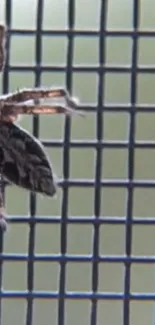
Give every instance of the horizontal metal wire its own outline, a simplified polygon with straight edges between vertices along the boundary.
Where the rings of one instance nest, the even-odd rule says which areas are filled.
[[[110,148],[117,149],[124,149],[122,148],[128,149],[130,144],[129,145],[129,141],[119,140],[120,141],[108,140],[101,140],[101,142],[99,142],[96,140],[71,140],[70,143],[70,148],[81,148],[79,149],[86,148],[90,148],[95,149],[99,148],[104,149],[102,148],[112,149]],[[134,142],[134,148],[136,149],[141,148],[150,149],[154,149],[155,147],[155,141],[146,141],[138,140]],[[57,148],[62,148],[63,144],[63,140],[41,140],[43,145],[48,148],[52,147],[50,146]]]
[[[104,224],[115,225],[125,225],[126,223],[126,216],[118,217],[120,216],[112,216],[114,217],[106,216],[101,216],[97,220],[95,216],[89,217],[91,216],[85,216],[79,215],[81,216],[71,216],[67,218],[66,219],[66,223],[69,224],[89,224],[93,225],[97,224],[100,225]],[[35,218],[27,217],[23,215],[17,215],[19,216],[12,215],[8,215],[8,221],[11,221],[11,223],[29,223],[40,224],[40,223],[47,224],[60,224],[61,222],[61,217],[59,216],[38,216],[40,217],[35,216]],[[138,217],[133,217],[132,222],[131,220],[132,225],[155,225],[155,218],[150,216],[151,217],[144,217],[136,216]]]
[[[45,255],[41,254],[34,254],[33,259],[34,262],[56,262],[63,263],[61,262],[68,263],[72,262],[79,263],[92,263],[96,261],[96,262],[101,263],[101,262],[108,263],[122,263],[126,264],[129,263],[143,264],[145,263],[150,264],[154,264],[155,262],[155,257],[153,256],[148,256],[150,257],[144,256],[132,256],[128,257],[121,255],[99,256],[95,259],[93,255],[73,255],[67,254],[64,256],[56,254],[49,255],[49,254]],[[2,254],[3,261],[26,262],[30,260],[31,260],[31,256],[24,254]]]
[[[43,29],[41,30],[42,36],[57,36],[55,37],[64,36],[68,36],[73,35],[75,38],[75,36],[88,37],[99,37],[100,35],[100,29],[88,29],[82,30],[74,28],[74,30],[72,30],[65,28],[67,29],[61,29],[57,30],[51,29]],[[114,30],[110,29],[111,30],[104,29],[103,33],[105,37],[132,37],[132,38],[136,37],[140,38],[141,37],[147,37],[145,38],[151,37],[155,37],[155,29],[141,30],[135,30],[131,28],[131,29],[122,30],[116,29],[118,30]],[[35,36],[36,34],[36,29],[17,29],[13,28],[9,29],[8,27],[8,32],[12,35],[19,36],[17,35],[28,36]]]
[[[129,73],[133,72],[131,66],[124,66],[126,65],[120,66],[108,66],[87,65],[89,66],[83,65],[72,65],[72,73],[98,73],[98,74],[103,72],[106,73]],[[37,71],[42,72],[66,72],[68,68],[64,65],[43,65],[43,63],[40,67],[40,65],[30,65],[32,66],[26,65],[19,65],[17,66],[13,65],[9,65],[9,68],[10,72],[19,72],[17,71],[24,72],[36,72],[37,74]],[[147,64],[147,66],[137,66],[136,69],[137,74],[140,73],[154,74],[155,72],[155,66],[150,65],[150,68]],[[7,69],[7,64],[6,67]]]
[[[52,292],[36,291],[34,290],[33,292],[23,291],[2,291],[0,296],[4,299],[5,298],[16,298],[31,299],[29,298],[36,299],[74,299],[79,300],[77,299],[84,300],[88,299],[99,300],[118,300],[122,301],[124,298],[124,293],[106,292],[100,292],[96,293],[89,291],[91,292],[85,292],[87,291],[81,292],[68,292],[68,291],[63,294],[56,292]],[[149,301],[153,301],[155,298],[155,294],[149,293],[140,293],[142,294],[136,293],[132,293],[127,297],[131,300],[142,301],[144,300]]]

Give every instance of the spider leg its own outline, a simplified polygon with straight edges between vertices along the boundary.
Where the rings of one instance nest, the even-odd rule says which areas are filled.
[[[64,98],[67,105],[68,106],[72,108],[76,108],[77,106],[77,101],[69,95],[68,91],[62,88],[35,88],[33,89],[23,89],[13,93],[9,94],[3,96],[3,100],[9,102],[9,101],[13,102],[24,102],[30,100],[37,100],[45,98],[45,99],[54,98]]]
[[[82,116],[84,116],[83,112],[72,109],[72,108],[61,105],[32,105],[24,103],[4,103],[4,105],[2,109],[1,108],[1,113],[0,120],[3,121],[13,122],[14,121],[18,118],[18,115],[25,114],[64,114],[69,115],[78,114]]]
[[[5,44],[6,36],[5,38],[6,34],[6,30],[4,26],[2,25],[0,25],[0,71],[2,71],[3,67],[4,67],[6,55]]]

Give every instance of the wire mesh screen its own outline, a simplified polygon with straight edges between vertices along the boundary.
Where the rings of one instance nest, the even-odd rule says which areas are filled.
[[[7,0],[0,3],[1,17],[8,27],[8,55],[5,69],[1,79],[1,92],[4,93],[24,87],[53,86],[64,86],[75,96],[80,98],[80,108],[86,112],[86,119],[57,117],[25,117],[20,121],[21,125],[41,140],[49,156],[58,179],[58,192],[56,200],[33,195],[13,186],[8,186],[5,191],[6,205],[10,227],[8,233],[1,237],[0,292],[0,324],[16,324],[37,325],[53,323],[58,325],[85,324],[97,325],[104,324],[135,325],[154,324],[155,275],[154,266],[155,238],[154,234],[155,186],[154,178],[155,172],[155,143],[154,139],[155,111],[154,43],[155,39],[154,11],[155,7],[153,0],[147,3],[136,0],[103,0],[87,1],[81,0],[55,1],[39,0],[15,1]]]

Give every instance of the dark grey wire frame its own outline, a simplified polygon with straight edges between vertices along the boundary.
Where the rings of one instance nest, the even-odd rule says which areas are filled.
[[[108,0],[101,0],[99,30],[75,30],[75,0],[68,0],[68,30],[42,30],[44,0],[37,0],[36,31],[30,30],[20,30],[11,28],[13,0],[6,0],[6,24],[8,27],[9,35],[35,35],[36,39],[36,63],[35,67],[9,66],[9,52],[10,42],[8,38],[8,54],[3,79],[3,93],[9,92],[9,71],[31,71],[35,72],[35,87],[40,86],[41,82],[41,75],[42,71],[66,72],[66,88],[72,93],[72,76],[74,71],[83,72],[95,72],[99,74],[98,83],[98,92],[97,105],[87,107],[87,105],[80,108],[89,112],[96,110],[96,138],[91,141],[79,141],[70,139],[71,128],[70,119],[66,116],[64,131],[64,140],[47,140],[42,143],[47,147],[63,147],[63,179],[59,183],[63,190],[63,195],[60,219],[52,216],[49,218],[36,216],[36,198],[35,194],[30,194],[30,227],[29,236],[28,257],[23,254],[19,256],[6,254],[3,254],[0,261],[0,285],[2,289],[2,264],[3,260],[16,261],[27,261],[27,287],[28,293],[16,291],[10,292],[0,291],[0,298],[6,297],[13,298],[27,298],[27,311],[25,325],[33,325],[33,301],[35,298],[58,299],[58,325],[65,325],[65,299],[87,299],[91,301],[90,324],[97,325],[97,309],[99,300],[118,300],[123,302],[123,325],[130,325],[130,302],[133,300],[155,300],[155,294],[132,293],[130,289],[130,272],[132,263],[155,263],[155,258],[142,256],[134,258],[131,254],[132,236],[132,227],[134,224],[155,225],[155,218],[148,218],[145,220],[142,218],[133,218],[133,190],[136,188],[154,188],[154,181],[134,180],[134,152],[136,148],[155,148],[155,142],[140,141],[142,142],[135,141],[135,116],[137,112],[155,112],[155,105],[150,108],[146,105],[136,105],[136,81],[138,72],[147,73],[155,73],[155,68],[151,67],[138,67],[137,58],[137,47],[139,37],[155,37],[155,31],[142,31],[138,30],[139,22],[139,0],[133,0],[133,29],[129,31],[108,31],[106,27]],[[61,224],[61,246],[60,255],[42,256],[35,256],[34,250],[35,242],[35,223],[57,223]],[[130,95],[130,101],[129,105],[104,105],[104,76],[106,72],[119,73],[126,73],[130,72],[131,76]],[[99,237],[100,225],[104,224],[124,224],[126,232],[125,239],[126,243],[125,256],[99,256]],[[102,152],[104,148],[128,148],[128,178],[124,180],[107,180],[101,179],[102,167]],[[72,147],[77,148],[96,148],[95,178],[88,180],[76,180],[70,179],[70,165],[69,152]],[[93,224],[92,251],[92,255],[86,256],[68,256],[67,251],[67,225],[72,223],[79,224]],[[107,36],[132,37],[132,58],[131,67],[119,66],[121,67],[107,67],[105,60],[105,40]],[[73,219],[68,216],[68,189],[74,186],[79,187],[94,187],[94,219],[77,217]],[[42,67],[41,46],[42,35],[68,36],[67,62],[65,66],[55,66],[51,65]],[[98,264],[101,262],[116,263],[124,263],[125,267],[124,284],[124,292],[116,293],[98,292]],[[36,292],[34,289],[34,261],[56,261],[60,263],[59,289],[58,293],[54,292]],[[89,292],[74,292],[70,293],[66,291],[66,262],[92,262],[92,284]],[[101,216],[101,189],[104,187],[127,188],[127,194],[126,217],[114,218]],[[94,37],[98,36],[99,40],[99,51],[98,66],[81,66],[75,67],[73,62],[74,44],[74,40],[75,36],[81,36]],[[128,112],[130,117],[129,122],[129,135],[127,141],[112,141],[104,140],[104,132],[102,115],[107,111],[114,112]],[[33,119],[33,134],[39,138],[39,119],[36,115]],[[28,222],[27,217],[13,218],[12,222]],[[3,237],[1,234],[0,245],[0,251],[3,252]],[[2,310],[0,305],[0,316]]]

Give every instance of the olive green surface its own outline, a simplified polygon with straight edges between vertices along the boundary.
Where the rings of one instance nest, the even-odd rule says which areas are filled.
[[[104,103],[109,104],[128,104],[130,100],[130,73],[106,73],[105,78],[105,86]],[[102,179],[126,179],[128,175],[128,153],[126,149],[104,149],[102,155]],[[67,254],[87,255],[92,253],[93,228],[91,225],[69,224],[67,228]],[[102,224],[100,228],[99,250],[100,254],[109,255],[125,255],[125,226]],[[35,254],[60,254],[60,236],[61,224],[56,224],[37,224],[35,228]],[[94,179],[96,153],[94,149],[72,149],[70,151],[70,177],[77,179]],[[100,263],[98,269],[98,290],[109,292],[122,292],[124,288],[124,281],[125,269],[123,263]],[[132,30],[132,25],[133,0],[109,0],[107,29]],[[130,66],[132,54],[132,39],[124,37],[106,37],[106,65],[113,65]],[[94,216],[94,192],[93,188],[73,188],[69,190],[68,215],[86,217]],[[91,291],[92,263],[67,263],[66,282],[66,291]],[[103,188],[101,195],[101,216],[122,217],[126,215],[126,204],[127,192],[122,188]],[[57,291],[59,283],[59,263],[35,262],[34,267],[34,290],[49,291]],[[78,73],[73,73],[73,94],[79,97],[82,104],[95,105],[97,101],[97,94],[98,76],[94,73]],[[35,61],[35,38],[27,36],[12,36],[11,41],[10,61],[12,65],[32,65]],[[150,256],[155,254],[155,225],[134,225],[132,236],[132,254],[139,256],[143,255]],[[46,65],[66,65],[67,37],[42,37],[42,63]],[[75,28],[80,29],[94,29],[99,27],[100,0],[76,0],[76,19]],[[129,122],[129,117],[127,113],[113,113],[107,112],[103,114],[104,134],[104,140],[128,140]],[[154,264],[133,264],[131,268],[131,291],[139,293],[155,292],[155,269]],[[23,262],[3,262],[3,290],[27,290],[27,265]],[[67,27],[67,0],[45,0],[43,24],[45,29],[63,29]],[[28,224],[20,223],[10,225],[4,240],[4,253],[22,254],[27,253],[29,229]],[[99,49],[98,38],[84,38],[76,37],[74,43],[74,65],[98,65]],[[36,9],[37,1],[33,0],[13,0],[12,28],[36,28]],[[90,312],[91,304],[89,300],[66,300],[65,307],[65,325],[83,325],[90,324]],[[123,325],[123,301],[98,301],[97,320],[97,325]],[[135,149],[135,179],[154,180],[155,176],[155,149]],[[146,218],[155,216],[155,189],[142,189],[138,188],[134,190],[133,211],[133,216]],[[57,324],[58,300],[42,300],[35,299],[33,306],[33,325],[42,325]],[[25,324],[26,310],[26,299],[3,299],[2,304],[2,325],[16,324],[21,325]],[[6,190],[7,214],[16,216],[28,215],[29,193],[13,186]],[[95,113],[87,114],[86,118],[74,117],[71,122],[71,139],[89,140],[96,139],[96,122]],[[140,325],[153,324],[154,316],[154,303],[145,301],[132,301],[130,305],[130,325]],[[155,104],[155,74],[139,74],[137,78],[137,104]],[[60,116],[48,117],[43,116],[40,120],[39,136],[43,139],[63,139],[64,125],[64,117]],[[136,140],[155,141],[155,113],[137,113],[136,118]],[[37,206],[36,215],[41,216],[61,216],[62,193],[59,188],[56,200],[37,195]],[[140,37],[138,44],[138,65],[155,65],[155,38],[148,38]],[[155,0],[141,0],[139,29],[155,29]],[[24,87],[34,87],[35,77],[32,72],[10,72],[9,85],[11,91]],[[63,178],[63,155],[62,148],[47,150],[53,166],[54,171],[58,178]],[[64,86],[66,81],[64,73],[44,72],[41,78],[41,86]],[[32,133],[32,117],[24,117],[19,123]],[[5,14],[4,1],[0,2],[0,20],[4,21]]]

